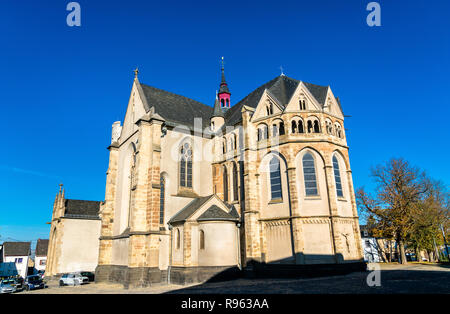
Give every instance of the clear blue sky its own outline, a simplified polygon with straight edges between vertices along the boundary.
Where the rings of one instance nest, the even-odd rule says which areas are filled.
[[[0,133],[2,137],[0,160],[0,243],[8,237],[25,240],[48,237],[53,200],[60,181],[64,183],[69,198],[103,201],[111,126],[114,121],[123,119],[132,83],[134,67],[139,66],[141,82],[184,95],[211,105],[219,82],[219,58],[226,57],[226,73],[234,103],[263,83],[278,75],[280,65],[288,76],[316,84],[329,85],[342,102],[345,114],[353,116],[345,120],[355,187],[370,186],[370,167],[395,156],[401,156],[424,169],[435,178],[450,184],[449,149],[449,132],[450,101],[448,97],[450,65],[450,5],[449,1],[380,1],[382,27],[369,28],[366,23],[368,0],[265,1],[92,1],[79,1],[82,10],[81,27],[67,27],[66,22],[68,0],[4,0],[0,5],[0,94],[1,114]]]

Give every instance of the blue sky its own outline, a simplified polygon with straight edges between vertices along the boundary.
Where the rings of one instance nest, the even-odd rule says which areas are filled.
[[[81,27],[67,27],[66,22],[68,0],[19,1],[5,0],[0,5],[0,103],[2,139],[0,161],[0,242],[8,238],[27,240],[48,237],[53,200],[60,181],[64,183],[68,198],[103,200],[111,125],[115,120],[123,120],[133,78],[133,69],[139,65],[141,82],[184,95],[212,106],[219,81],[219,58],[225,55],[227,79],[232,93],[233,104],[260,85],[278,75],[282,65],[287,76],[321,85],[330,85],[335,94],[340,97],[345,114],[352,117],[345,120],[355,187],[370,186],[370,167],[397,155],[426,170],[434,178],[450,183],[450,170],[448,166],[450,101],[448,96],[450,64],[450,3],[446,1],[380,1],[382,27],[368,27],[366,21],[368,0],[328,1],[196,1],[81,1]]]

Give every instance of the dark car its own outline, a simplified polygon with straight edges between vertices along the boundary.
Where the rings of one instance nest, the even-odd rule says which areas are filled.
[[[15,285],[17,290],[15,291],[22,291],[24,288],[24,279],[21,277],[16,277],[15,279],[14,277]]]
[[[27,291],[36,289],[40,289],[45,288],[45,284],[42,279],[39,275],[32,275],[26,277],[24,286]]]
[[[89,280],[89,282],[93,282],[95,279],[95,274],[92,272],[85,271],[81,271],[80,274],[83,276],[88,278]]]

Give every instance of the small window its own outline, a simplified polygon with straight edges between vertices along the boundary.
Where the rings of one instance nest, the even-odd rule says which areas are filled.
[[[338,197],[343,197],[343,192],[342,188],[340,172],[338,160],[337,160],[336,156],[333,156],[333,165],[334,173],[336,188],[336,192]]]
[[[200,230],[199,236],[200,242],[200,249],[203,250],[205,249],[205,235],[203,230]]]
[[[46,265],[46,260],[40,260],[40,264],[41,266]]]
[[[278,158],[274,156],[271,160],[269,165],[270,169],[270,178],[271,194],[271,198],[274,199],[281,199],[282,197],[281,175],[280,168],[280,163]]]
[[[280,122],[279,129],[279,135],[284,135],[285,133],[284,122]]]
[[[304,176],[305,192],[306,196],[314,196],[318,195],[317,182],[316,178],[315,163],[314,159],[311,153],[306,153],[303,157],[303,170]]]
[[[370,245],[370,240],[365,240],[365,244],[366,248],[370,248],[371,244]]]
[[[180,237],[180,233],[179,229],[176,229],[176,248],[179,249],[180,249],[181,240]]]
[[[297,132],[297,123],[294,119],[291,123],[291,133],[294,134]]]
[[[315,120],[314,123],[314,133],[320,133],[319,121]]]

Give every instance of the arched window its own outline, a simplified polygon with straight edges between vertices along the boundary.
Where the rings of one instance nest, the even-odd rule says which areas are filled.
[[[279,133],[280,135],[284,135],[285,133],[285,131],[284,122],[280,122],[279,129]]]
[[[291,123],[291,133],[294,134],[297,132],[297,123],[294,119]]]
[[[317,182],[316,177],[315,164],[314,157],[309,152],[304,155],[302,160],[303,164],[304,181],[305,187],[305,192],[306,196],[313,196],[318,195]]]
[[[205,235],[203,230],[201,230],[199,232],[199,236],[200,244],[199,246],[201,250],[204,250],[205,248]]]
[[[300,96],[299,102],[300,110],[306,110],[306,100],[304,95],[302,93]]]
[[[165,202],[165,180],[162,174],[160,177],[160,225],[163,225],[164,223]]]
[[[301,120],[299,120],[298,123],[298,133],[304,133],[303,121]]]
[[[267,125],[263,125],[265,124],[258,126],[258,141],[260,141],[268,138],[268,129]]]
[[[223,143],[223,154],[225,154],[227,150],[226,138],[225,140],[224,138]]]
[[[338,197],[343,197],[343,191],[341,181],[339,165],[338,161],[336,157],[337,156],[333,156],[332,163],[333,161],[334,177],[335,177],[336,191]]]
[[[319,121],[317,120],[315,120],[314,123],[314,133],[320,133]]]
[[[271,197],[273,199],[281,199],[282,197],[281,175],[280,168],[280,163],[278,158],[277,157],[273,157],[269,163],[270,175]]]
[[[278,128],[277,124],[273,124],[272,127],[273,132],[272,136],[274,137],[278,136]]]
[[[313,131],[313,124],[311,120],[308,120],[307,123],[307,131],[308,133],[312,133]]]
[[[225,106],[224,99],[221,99],[221,107],[224,107]]]
[[[181,148],[180,169],[180,186],[183,187],[192,188],[192,151],[191,147],[189,143],[184,143]]]
[[[180,249],[181,243],[180,235],[180,231],[177,227],[176,232],[176,248],[179,249]]]
[[[235,163],[233,163],[233,199],[234,201],[238,201],[238,174],[237,167]]]
[[[228,178],[227,169],[224,165],[223,176],[223,182],[224,200],[226,202],[228,202]]]

